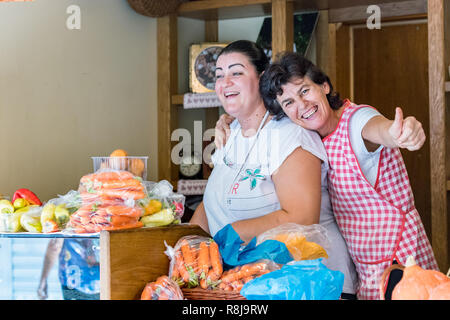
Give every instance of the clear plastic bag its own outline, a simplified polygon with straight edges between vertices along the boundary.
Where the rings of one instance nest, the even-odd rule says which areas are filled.
[[[142,292],[141,296],[141,300],[183,300],[184,298],[183,294],[180,288],[176,282],[168,278],[168,276],[164,275],[157,278],[156,281],[147,283]]]
[[[32,206],[28,206],[24,208],[21,214],[20,219],[20,224],[24,230],[25,229],[27,232],[38,233],[42,233],[42,226],[40,220],[42,210],[42,206],[33,205]],[[17,211],[14,213],[17,214]]]
[[[144,217],[140,220],[145,224],[143,225],[149,227],[158,226],[163,226],[171,224],[180,223],[184,212],[185,196],[181,194],[173,193],[173,187],[167,180],[163,180],[157,183],[151,182],[146,183],[145,186],[149,196],[144,199],[139,200],[139,204],[144,208]]]
[[[219,289],[227,291],[235,291],[240,292],[240,291],[244,285],[252,280],[257,278],[272,271],[280,269],[280,266],[271,260],[263,259],[258,261],[238,266],[234,268],[228,270],[223,273],[220,279]]]
[[[217,244],[213,239],[206,237],[194,235],[186,236],[179,239],[174,247],[166,245],[167,249],[164,253],[170,258],[169,273],[169,278],[175,281],[181,287],[187,287],[191,288],[199,286],[204,289],[215,289],[220,282],[223,271],[223,267],[222,258]]]
[[[56,198],[51,199],[43,205],[40,219],[42,227],[42,232],[47,233],[63,231],[66,227],[71,215],[81,207],[82,201],[79,192],[74,190],[70,190],[66,195],[60,195]]]
[[[304,260],[311,260],[321,258],[328,258],[327,250],[330,248],[330,243],[328,238],[326,229],[322,225],[317,224],[306,226],[293,223],[287,223],[269,230],[261,234],[257,238],[257,245],[267,240],[276,240],[284,243],[293,257],[295,261]]]
[[[81,233],[95,233],[104,230],[113,230],[134,228],[138,228],[144,226],[140,219],[144,213],[142,207],[138,205],[138,201],[147,197],[147,193],[141,178],[135,176],[131,173],[127,171],[104,169],[100,169],[94,173],[86,175],[81,178],[78,190],[81,200],[81,205],[76,212],[71,215],[67,230],[70,232]]]
[[[184,213],[185,197],[184,195],[173,192],[173,186],[166,180],[162,180],[152,186],[149,192],[149,199],[153,199],[158,200],[162,203],[162,208],[170,208],[173,210],[176,219],[181,219]]]

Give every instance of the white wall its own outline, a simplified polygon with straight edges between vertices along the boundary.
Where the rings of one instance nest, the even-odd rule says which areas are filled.
[[[32,2],[0,3],[0,194],[11,196],[16,189],[24,187],[32,190],[44,201],[77,188],[81,176],[92,171],[92,156],[106,156],[116,148],[126,149],[130,155],[149,156],[148,180],[157,180],[157,64],[156,19],[140,15],[133,10],[125,0],[39,0]],[[185,18],[178,18],[179,93],[187,92],[189,87],[189,45],[204,42],[204,21]],[[243,19],[224,20],[219,22],[219,42],[229,42],[240,39],[256,40],[265,17]],[[205,122],[204,110],[180,110],[179,115],[179,126],[193,131],[194,120]],[[70,30],[66,29],[67,7],[74,4],[81,8],[81,30]]]
[[[157,112],[156,19],[137,14],[125,0],[39,0],[34,2],[12,3],[0,3],[0,193],[11,196],[17,188],[25,187],[31,189],[44,201],[78,187],[79,178],[92,170],[91,156],[105,156],[118,147],[124,149],[131,155],[149,156],[148,180],[157,179]],[[66,8],[73,3],[81,7],[81,30],[67,30],[66,25]]]

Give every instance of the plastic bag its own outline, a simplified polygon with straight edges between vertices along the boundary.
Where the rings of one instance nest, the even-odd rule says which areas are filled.
[[[327,234],[327,230],[321,225],[317,224],[306,226],[293,223],[287,223],[266,231],[257,237],[257,244],[263,243],[265,241],[270,239],[279,241],[284,243],[293,257],[295,261],[304,260],[311,260],[321,258],[328,258],[327,250],[330,248],[330,243]]]
[[[143,208],[139,206],[137,201],[145,198],[147,194],[141,178],[135,176],[131,173],[127,171],[100,169],[94,173],[86,175],[81,178],[78,191],[81,198],[81,205],[77,211],[70,216],[70,221],[68,225],[68,229],[77,233],[95,233],[104,230],[114,230],[143,227],[143,223],[139,220],[143,214]]]
[[[80,195],[78,191],[72,190],[64,195],[60,195],[56,198],[51,199],[43,205],[40,221],[42,226],[42,233],[48,233],[61,231],[65,229],[69,220],[71,215],[81,207],[82,203]]]
[[[141,300],[183,300],[184,298],[183,294],[177,283],[170,279],[165,275],[157,278],[157,280],[153,282],[147,283],[142,292],[141,296]]]
[[[42,231],[42,226],[40,220],[40,219],[42,208],[41,206],[33,205],[31,205],[18,210],[14,213],[20,212],[21,213],[20,220],[20,224],[22,228],[29,232],[37,233],[41,233]]]
[[[191,288],[199,286],[204,289],[211,289],[216,288],[220,281],[223,271],[222,258],[217,244],[213,239],[206,237],[194,235],[186,236],[179,239],[174,247],[166,245],[167,249],[164,253],[170,258],[169,274],[169,278],[175,281],[181,287],[187,287]]]
[[[242,246],[243,242],[230,223],[229,224],[217,232],[214,239],[219,246],[223,261],[226,269],[245,264],[255,262],[262,259],[268,259],[280,264],[284,264],[293,260],[292,257],[285,244],[281,242],[272,240],[267,240],[257,245],[255,240],[258,238],[253,238],[246,246]]]
[[[272,271],[280,269],[279,265],[270,260],[264,259],[259,261],[235,267],[224,272],[223,273],[220,279],[219,289],[227,291],[235,291],[239,292],[245,284],[259,277]]]
[[[166,180],[162,180],[157,183],[147,184],[148,189],[148,201],[144,204],[145,210],[145,215],[150,215],[158,212],[161,210],[168,209],[172,210],[174,217],[174,221],[180,222],[182,217],[184,213],[185,199],[184,195],[173,192],[173,186]]]
[[[342,272],[328,269],[321,261],[323,259],[317,259],[313,260],[294,261],[285,265],[280,269],[261,276],[245,284],[239,293],[249,300],[335,300],[339,299],[343,289],[344,275]]]

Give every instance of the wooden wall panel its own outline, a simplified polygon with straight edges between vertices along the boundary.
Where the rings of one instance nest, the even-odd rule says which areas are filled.
[[[286,0],[273,0],[272,3],[272,55],[274,58],[278,54],[286,50],[293,51],[293,2]]]
[[[171,151],[174,144],[171,140],[171,135],[174,129],[178,127],[178,120],[177,107],[171,104],[172,95],[177,93],[178,80],[177,75],[178,70],[177,51],[177,15],[171,14],[157,19],[157,59],[158,75],[157,79],[158,95],[158,118],[148,122],[158,125],[158,180],[167,180],[176,186],[175,182],[178,178],[178,166],[172,165],[171,156]]]
[[[351,61],[350,48],[351,43],[350,40],[350,27],[343,24],[337,27],[336,36],[336,82],[332,84],[334,85],[335,89],[340,95],[343,99],[347,98],[351,98],[350,79],[350,59]]]
[[[448,218],[447,203],[446,156],[446,136],[445,123],[446,119],[445,100],[445,57],[444,34],[444,0],[428,0],[428,13],[429,79],[429,107],[431,132],[430,140],[431,172],[431,178],[433,182],[431,186],[432,220],[432,243],[440,268],[445,269],[449,268]]]
[[[423,125],[428,138],[429,136],[428,81],[427,24],[417,24],[390,26],[384,26],[379,30],[370,30],[366,28],[354,28],[354,102],[372,105],[388,118],[393,120],[395,113],[395,107],[402,107],[405,116],[414,115]],[[421,150],[413,152],[402,150],[403,157],[405,162],[414,194],[416,206],[422,218],[427,233],[431,241],[432,228],[431,223],[430,181],[430,157],[429,152],[430,140],[428,139]]]

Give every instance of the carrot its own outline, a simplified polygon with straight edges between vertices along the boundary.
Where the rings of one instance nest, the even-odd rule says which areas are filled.
[[[242,288],[244,284],[243,283],[241,280],[237,280],[230,283],[230,284],[232,288],[236,291],[240,291]]]
[[[195,257],[193,252],[187,240],[185,239],[183,239],[181,243],[181,250],[185,264],[193,269],[194,269],[195,265]]]
[[[97,191],[97,194],[101,196],[112,197],[123,199],[131,199],[136,200],[145,198],[145,193],[142,191],[127,190],[113,189],[101,189]]]
[[[147,283],[142,292],[141,296],[141,300],[154,300],[155,289],[156,289],[155,285],[152,281],[151,283]]]
[[[80,180],[81,183],[91,183],[96,181],[103,182],[110,180],[122,180],[131,179],[135,176],[131,173],[127,171],[119,170],[117,171],[108,171],[96,173],[89,174],[82,177]]]
[[[158,277],[155,282],[157,285],[161,285],[162,287],[166,287],[170,285],[169,279],[168,276],[164,275],[159,277]]]
[[[218,246],[216,242],[212,240],[211,241],[209,245],[210,261],[210,262],[213,269],[219,279],[222,275],[223,271],[222,260]]]
[[[208,288],[207,281],[206,279],[200,279],[200,284],[201,288],[206,289]]]
[[[158,289],[160,289],[159,291],[157,300],[170,300],[170,296],[167,288],[161,287],[159,285]]]
[[[135,222],[119,226],[108,226],[103,228],[102,230],[121,230],[125,229],[138,228],[143,227],[143,223],[141,221],[137,221]]]
[[[108,215],[123,216],[138,218],[142,216],[142,212],[139,208],[135,207],[131,207],[123,205],[112,205],[114,206],[110,206],[106,207],[106,212]]]
[[[83,205],[96,204],[107,206],[112,205],[116,205],[122,203],[122,201],[115,198],[103,196],[101,196],[96,193],[84,192],[80,192],[80,194],[82,201]]]
[[[119,180],[108,180],[102,183],[100,188],[111,189],[129,189],[144,190],[144,187],[140,181],[136,179],[132,178],[133,179]]]
[[[267,269],[267,265],[265,263],[261,262],[262,263],[256,263],[244,265],[239,271],[235,272],[231,272],[222,278],[222,281],[225,282],[230,283],[237,280],[250,276],[255,275],[260,275],[261,272]]]
[[[183,281],[186,283],[188,283],[190,279],[190,276],[186,269],[184,261],[182,255],[180,251],[177,251],[176,256],[176,265],[179,272],[181,276]]]
[[[173,264],[172,266],[171,279],[177,282],[180,278],[181,277],[180,273],[178,269],[177,261],[177,256],[175,256],[174,259],[175,259]]]
[[[211,266],[210,261],[209,247],[207,243],[208,242],[203,241],[201,243],[200,241],[198,260],[198,264],[200,276],[200,279],[206,279],[210,266]]]
[[[242,280],[244,284],[245,284],[250,281],[254,279],[256,277],[252,276],[249,276],[242,279]]]

